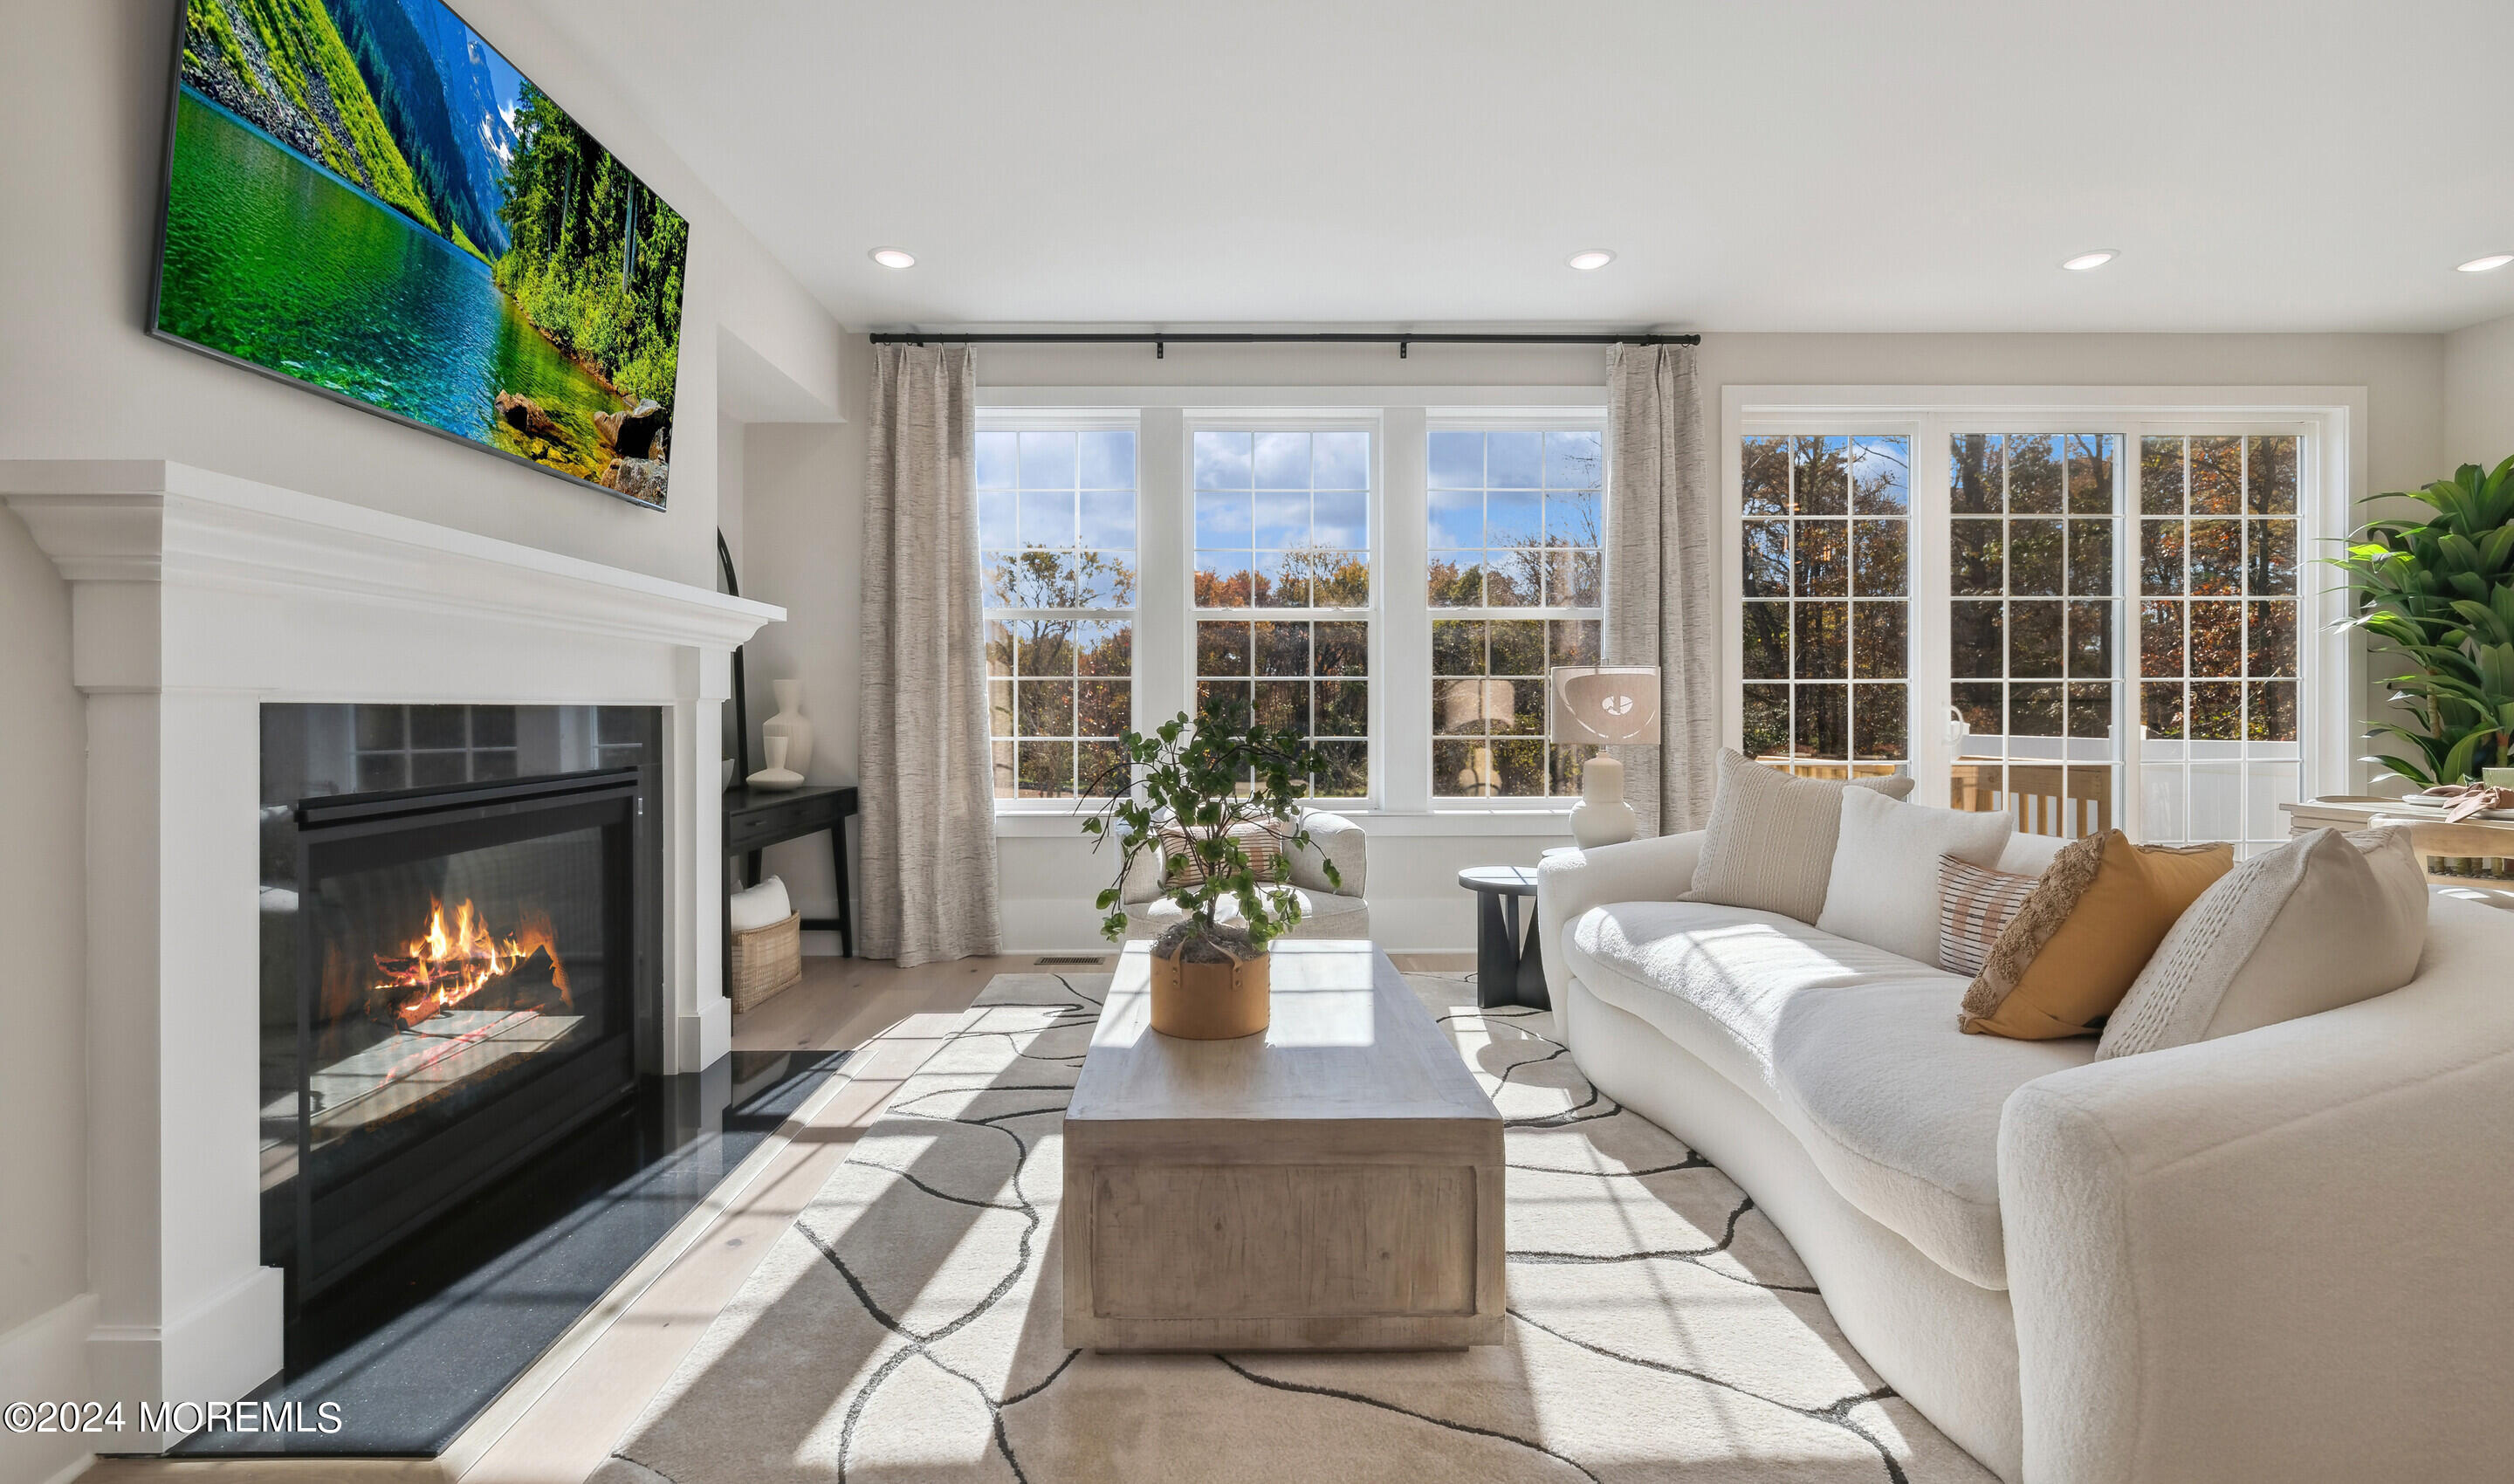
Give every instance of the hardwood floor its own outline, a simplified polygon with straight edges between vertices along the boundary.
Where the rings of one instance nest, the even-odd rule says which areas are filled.
[[[880,1037],[882,1044],[856,1057],[708,1202],[697,1210],[437,1460],[350,1461],[107,1459],[78,1477],[87,1484],[196,1479],[209,1484],[582,1484],[734,1296],[794,1215],[814,1196],[904,1081],[940,1044],[938,1038],[996,974],[1034,971],[1034,955],[1022,954],[899,969],[882,961],[807,957],[803,981],[734,1023],[733,1047],[743,1051],[857,1049]],[[1473,968],[1473,954],[1392,954],[1401,972],[1456,972]],[[1079,973],[1111,972],[1114,953],[1096,966],[1060,961],[1057,967]]]

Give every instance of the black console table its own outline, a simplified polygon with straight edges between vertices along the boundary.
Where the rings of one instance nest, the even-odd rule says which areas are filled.
[[[859,812],[857,786],[808,785],[783,790],[758,789],[744,785],[727,790],[723,796],[724,894],[728,904],[734,889],[733,857],[745,856],[745,880],[755,882],[761,867],[761,852],[768,846],[826,830],[830,834],[835,873],[837,906],[834,918],[802,918],[801,929],[838,933],[842,955],[852,956],[852,926],[849,874],[845,850],[845,821]],[[725,957],[730,978],[730,927],[725,932]]]

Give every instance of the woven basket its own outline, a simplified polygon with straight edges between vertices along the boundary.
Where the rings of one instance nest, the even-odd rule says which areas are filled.
[[[800,915],[797,911],[783,920],[757,929],[733,932],[731,977],[728,988],[734,1014],[744,1014],[799,981],[802,975],[800,944]]]

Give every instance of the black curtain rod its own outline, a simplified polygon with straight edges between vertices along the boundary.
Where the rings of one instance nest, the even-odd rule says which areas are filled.
[[[1486,334],[1370,332],[1340,333],[1139,332],[1115,333],[1006,333],[875,332],[869,337],[872,343],[1055,343],[1154,344],[1160,359],[1168,343],[1335,343],[1397,344],[1403,359],[1411,343],[1480,344],[1699,344],[1699,334]]]

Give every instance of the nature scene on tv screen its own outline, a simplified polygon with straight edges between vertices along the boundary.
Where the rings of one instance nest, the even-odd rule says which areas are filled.
[[[659,506],[665,503],[688,225],[439,0],[187,0],[157,313],[157,331]]]

